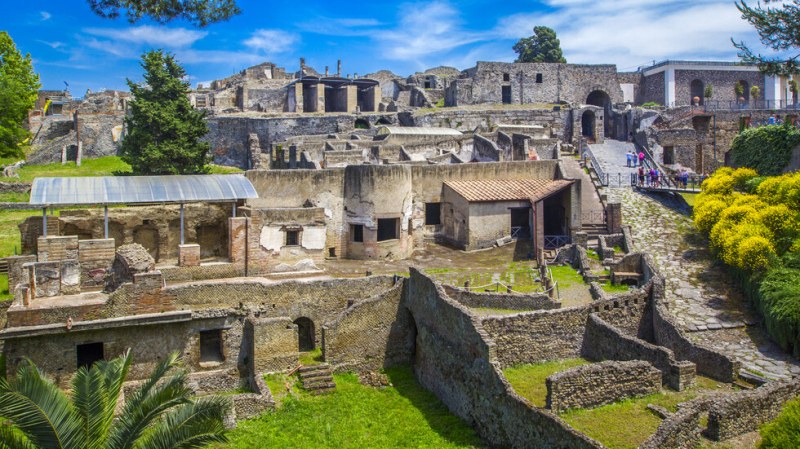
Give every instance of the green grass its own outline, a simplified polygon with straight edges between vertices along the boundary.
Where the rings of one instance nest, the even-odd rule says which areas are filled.
[[[314,349],[315,350],[300,353],[299,362],[303,365],[315,365],[319,364],[323,362],[321,346]]]
[[[13,192],[5,192],[0,194],[0,202],[29,202],[30,193]]]
[[[40,216],[41,212],[25,210],[21,211],[13,210],[0,210],[0,257],[7,257],[15,254],[19,254],[21,248],[19,228],[16,226],[29,216]]]
[[[504,285],[510,286],[515,293],[532,293],[544,291],[542,284],[537,281],[538,273],[535,269],[535,262],[511,262],[500,265],[495,268],[454,268],[450,267],[434,268],[427,268],[425,272],[444,284],[463,288],[466,281],[469,281],[471,290],[477,292],[506,292],[505,288],[497,285],[494,280],[498,279]]]
[[[9,292],[8,278],[8,274],[0,274],[0,302],[12,300],[14,295]]]
[[[681,193],[680,195],[683,197],[686,202],[690,207],[694,207],[695,202],[697,195],[696,193]]]
[[[581,358],[545,362],[536,364],[527,364],[506,368],[503,372],[509,382],[518,394],[524,397],[539,407],[545,407],[547,392],[545,380],[549,376],[576,366],[584,365],[591,362]]]
[[[386,370],[393,386],[379,389],[363,386],[359,383],[357,375],[351,373],[335,375],[336,391],[327,395],[313,396],[302,393],[286,395],[280,408],[255,419],[239,422],[237,428],[229,432],[230,448],[330,448],[342,449],[353,448],[462,448],[481,447],[481,442],[473,430],[457,417],[451,414],[441,402],[417,383],[409,366]]]
[[[7,181],[29,182],[38,177],[66,177],[89,176],[109,176],[118,173],[131,173],[131,167],[118,156],[107,156],[103,157],[90,159],[83,159],[80,168],[73,162],[69,162],[65,164],[57,163],[42,165],[26,165],[18,170],[20,178],[4,178],[0,177],[0,181]],[[235,167],[221,166],[213,164],[209,164],[210,173],[215,174],[219,174],[242,173],[241,169]]]
[[[662,420],[647,409],[648,404],[659,405],[672,412],[677,411],[677,404],[696,398],[701,392],[716,391],[734,391],[731,386],[719,383],[710,379],[698,376],[696,385],[681,392],[667,390],[639,398],[625,400],[612,404],[592,409],[570,410],[560,416],[577,430],[597,440],[610,449],[633,449],[637,447],[647,438],[654,433]]]
[[[590,260],[600,261],[600,259],[599,255],[596,251],[592,249],[588,249],[586,252],[587,254],[587,258],[592,259]]]
[[[554,281],[559,283],[560,288],[569,288],[577,285],[584,284],[584,280],[581,274],[574,268],[568,265],[562,266],[552,266],[551,269]]]
[[[625,293],[629,291],[629,287],[626,285],[612,284],[608,281],[600,283],[602,288],[605,292],[612,293]]]
[[[65,177],[88,176],[107,176],[112,175],[116,172],[126,173],[131,171],[131,167],[116,156],[108,156],[92,159],[83,159],[80,168],[73,162],[69,162],[65,164],[57,163],[42,165],[26,165],[18,170],[20,178],[4,178],[0,177],[0,181],[8,181],[29,182],[38,177]]]

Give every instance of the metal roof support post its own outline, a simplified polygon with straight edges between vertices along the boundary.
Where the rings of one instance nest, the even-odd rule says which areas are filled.
[[[184,246],[184,205],[182,202],[180,205],[180,244]]]
[[[235,218],[236,218],[236,213],[237,205],[236,201],[233,202],[232,213],[232,217]]]
[[[42,217],[43,233],[43,237],[47,237],[47,207],[42,208]]]
[[[109,235],[108,228],[109,230],[108,213],[108,205],[104,205],[104,239],[108,239]]]

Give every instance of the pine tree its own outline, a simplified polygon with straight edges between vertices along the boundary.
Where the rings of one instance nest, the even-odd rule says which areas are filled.
[[[210,144],[198,140],[208,132],[204,111],[194,110],[188,99],[189,83],[184,81],[185,71],[175,60],[174,56],[158,49],[143,54],[144,83],[135,83],[130,80],[127,81],[134,98],[129,104],[130,113],[125,120],[127,131],[121,146],[122,159],[132,166],[134,174],[150,175],[163,174],[182,174],[205,173],[208,169]]]
[[[38,90],[41,86],[39,82],[39,77],[33,70],[31,58],[28,53],[23,57],[17,49],[10,35],[4,31],[0,31],[0,157],[23,157],[21,144],[30,137],[30,133],[24,126],[28,113],[35,105]]]
[[[560,42],[553,29],[543,26],[537,26],[533,28],[534,34],[533,36],[521,39],[514,45],[513,50],[519,55],[516,62],[522,62],[527,63],[534,62],[563,63],[567,62],[560,47]]]
[[[186,20],[199,27],[204,27],[210,24],[226,20],[241,12],[234,0],[150,0],[146,1],[136,0],[88,0],[91,10],[103,18],[116,18],[120,16],[121,11],[125,11],[128,21],[133,24],[145,16],[159,23],[163,24],[179,18]]]
[[[800,4],[800,0],[763,0],[764,6],[759,2],[756,7],[751,7],[744,1],[737,1],[736,5],[745,20],[755,27],[763,44],[774,51],[784,51],[800,48]],[[799,54],[789,57],[768,57],[755,53],[743,42],[732,42],[739,51],[739,56],[743,62],[757,64],[764,73],[775,75],[787,75],[799,73],[800,69],[798,62]],[[776,7],[768,6],[775,3]]]

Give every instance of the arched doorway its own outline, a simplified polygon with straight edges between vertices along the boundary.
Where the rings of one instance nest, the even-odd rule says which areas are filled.
[[[704,104],[704,84],[700,79],[696,79],[691,82],[690,87],[690,96],[689,103],[693,105],[695,97],[699,98],[699,104],[702,105]]]
[[[315,333],[314,324],[312,320],[306,317],[300,317],[294,321],[294,324],[298,326],[298,348],[300,352],[310,351],[315,348]]]
[[[593,142],[596,140],[596,124],[595,126],[596,118],[594,112],[590,110],[586,110],[582,115],[581,120],[581,131],[582,136]]]
[[[586,103],[595,106],[603,108],[604,112],[604,136],[608,138],[614,138],[612,119],[612,105],[610,97],[607,93],[601,90],[595,90],[588,95]]]
[[[355,120],[354,124],[354,128],[357,129],[370,129],[370,122],[363,118],[359,118]]]

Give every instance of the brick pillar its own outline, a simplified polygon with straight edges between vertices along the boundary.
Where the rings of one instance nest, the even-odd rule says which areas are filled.
[[[346,85],[346,112],[351,113],[355,113],[357,106],[357,86],[353,85]]]
[[[622,223],[622,207],[621,203],[608,203],[606,207],[606,220],[607,228],[608,232],[614,234],[619,233],[623,230],[621,229]]]
[[[179,245],[178,250],[179,266],[183,267],[200,266],[200,244],[182,244],[184,245]]]
[[[243,264],[246,262],[247,246],[247,217],[230,217],[228,221],[229,236],[228,237],[228,249],[229,259],[231,263],[239,263]]]

